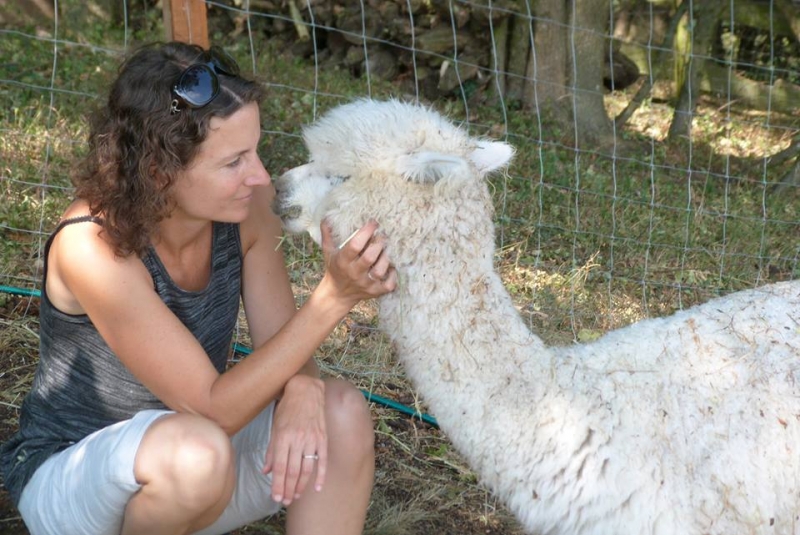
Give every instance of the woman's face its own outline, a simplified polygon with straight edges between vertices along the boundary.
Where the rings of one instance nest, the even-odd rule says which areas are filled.
[[[227,118],[214,117],[210,121],[208,135],[191,164],[177,175],[172,190],[175,207],[170,217],[182,216],[191,218],[227,222],[241,222],[247,217],[254,188],[270,184],[270,177],[256,151],[261,134],[258,105],[251,102]]]

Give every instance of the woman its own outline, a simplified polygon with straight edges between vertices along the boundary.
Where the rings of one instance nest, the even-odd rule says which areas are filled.
[[[271,211],[270,178],[259,158],[261,86],[239,76],[235,62],[217,47],[208,51],[178,42],[143,47],[123,63],[106,105],[91,129],[89,157],[75,180],[76,197],[47,243],[40,320],[40,361],[31,391],[22,406],[19,431],[2,449],[4,481],[32,535],[59,535],[224,533],[287,507],[287,534],[361,534],[372,485],[374,466],[372,424],[366,403],[356,389],[342,381],[320,379],[312,354],[355,303],[393,290],[397,280],[372,221],[340,248],[331,243],[330,229],[322,225],[326,273],[303,307],[297,311],[279,246],[281,224]],[[241,296],[254,349],[247,358],[228,368],[227,361]]]

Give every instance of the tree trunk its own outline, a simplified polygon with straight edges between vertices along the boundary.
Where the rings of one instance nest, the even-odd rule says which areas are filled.
[[[660,46],[653,50],[648,48],[648,53],[653,55],[652,59],[648,61],[648,64],[653,66],[653,71],[648,74],[637,92],[626,107],[614,120],[617,130],[621,129],[627,121],[639,107],[645,99],[649,97],[655,81],[663,76],[666,70],[665,51],[672,49],[675,37],[680,21],[683,17],[688,6],[688,1],[680,5],[670,20],[670,23]]]
[[[603,79],[605,55],[609,53],[606,40],[609,29],[609,0],[572,0],[572,14],[570,28],[570,44],[574,54],[571,70],[573,76],[571,87],[574,97],[574,121],[577,128],[576,139],[579,147],[589,143],[603,143],[612,136],[612,124],[605,109]]]
[[[797,42],[800,42],[800,16],[798,16],[797,10],[790,0],[776,0],[775,3],[778,9],[787,21],[792,31],[793,36]]]
[[[7,28],[31,23],[46,26],[52,25],[57,6],[53,0],[0,0],[0,26]]]
[[[792,188],[800,186],[800,160],[796,160],[793,166],[775,186],[772,190],[772,195],[778,195],[782,193],[787,192]]]
[[[797,155],[800,154],[800,135],[796,135],[789,147],[778,153],[768,158],[768,163],[771,168],[781,166],[785,161],[795,160],[789,171],[772,187],[772,194],[780,194],[788,190],[790,186],[796,186],[800,185],[800,157]]]
[[[531,29],[531,22],[527,17],[521,16],[508,16],[510,34],[508,44],[508,53],[506,95],[510,100],[522,101],[524,97],[526,70],[531,47],[530,33]]]
[[[497,25],[493,27],[495,51],[491,56],[492,65],[497,79],[496,86],[491,87],[490,91],[496,97],[495,90],[501,96],[505,96],[507,79],[505,74],[506,68],[506,59],[509,55],[508,50],[508,40],[510,21],[510,17],[504,17]]]
[[[689,138],[698,96],[700,92],[699,81],[699,76],[710,53],[712,43],[717,30],[719,19],[725,7],[725,3],[709,2],[695,2],[693,15],[688,25],[690,51],[683,82],[680,86],[678,98],[668,136],[671,141],[681,138]]]
[[[535,6],[534,48],[528,65],[527,78],[533,82],[526,88],[524,101],[527,106],[538,111],[555,109],[567,95],[567,13],[565,0],[539,0]]]

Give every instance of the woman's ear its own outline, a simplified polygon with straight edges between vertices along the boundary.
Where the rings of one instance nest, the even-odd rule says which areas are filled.
[[[158,165],[155,162],[150,165],[149,170],[150,177],[152,178],[154,184],[158,187],[161,192],[166,191],[172,183],[168,175],[167,175],[159,169]]]

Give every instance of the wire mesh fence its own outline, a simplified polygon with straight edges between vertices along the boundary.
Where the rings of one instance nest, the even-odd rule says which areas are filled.
[[[519,152],[507,175],[495,180],[499,259],[532,269],[563,273],[570,281],[572,306],[586,283],[606,289],[604,298],[613,310],[617,295],[636,296],[644,313],[663,313],[711,294],[798,275],[798,230],[796,169],[798,48],[791,26],[798,14],[782,11],[772,2],[724,2],[714,15],[712,35],[704,43],[693,21],[704,15],[689,1],[674,9],[650,2],[596,2],[590,8],[579,2],[363,2],[236,1],[207,3],[209,40],[225,46],[269,86],[271,97],[264,108],[265,161],[274,173],[303,159],[299,129],[329,107],[357,96],[404,98],[432,103],[475,134],[507,139]],[[82,151],[85,132],[79,116],[103,98],[103,89],[125,52],[143,42],[163,38],[162,11],[147,1],[121,3],[123,8],[64,1],[55,4],[52,18],[9,17],[2,32],[3,52],[2,92],[7,105],[2,113],[4,201],[0,219],[4,250],[0,282],[11,287],[38,288],[42,243],[70,192],[69,172]],[[691,117],[690,128],[678,137],[670,134],[682,113]],[[688,94],[692,105],[681,110],[679,100]]]

